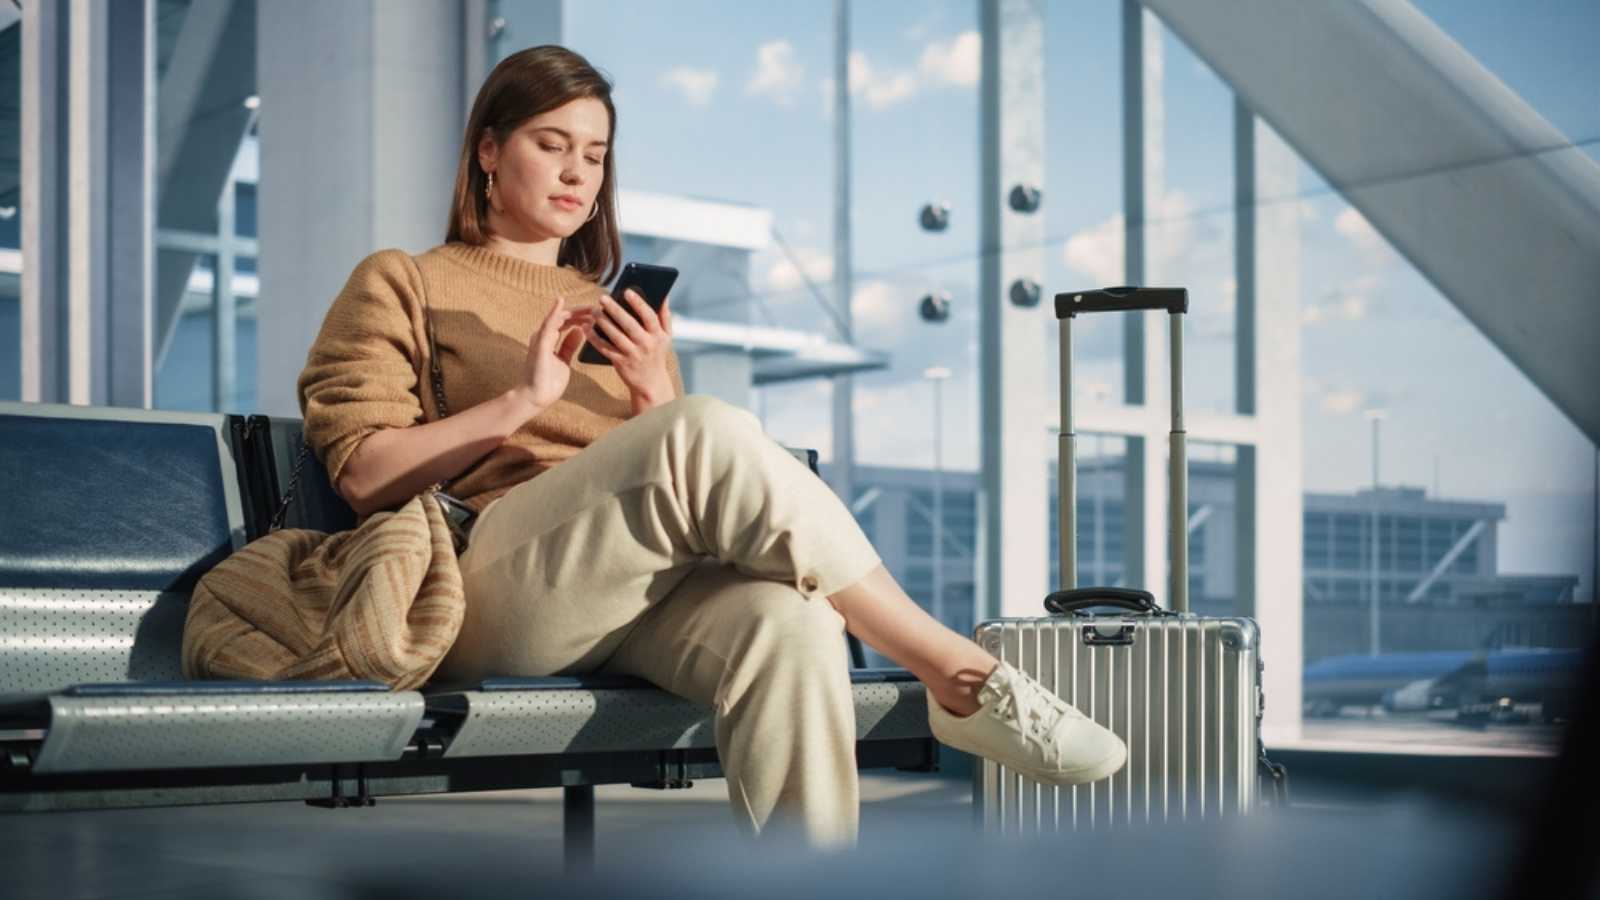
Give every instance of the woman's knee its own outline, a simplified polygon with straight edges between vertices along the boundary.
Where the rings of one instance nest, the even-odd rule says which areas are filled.
[[[683,423],[691,428],[721,433],[741,435],[761,432],[760,421],[747,410],[710,395],[700,394],[687,394],[668,405],[672,410],[670,418],[673,423]]]

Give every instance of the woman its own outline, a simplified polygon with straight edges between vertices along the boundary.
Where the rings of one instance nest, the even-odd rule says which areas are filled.
[[[1120,769],[1127,753],[1121,741],[1024,675],[931,618],[903,593],[837,496],[766,435],[750,413],[708,397],[685,396],[675,355],[669,302],[656,313],[633,294],[613,299],[600,289],[619,269],[620,242],[615,207],[615,115],[608,81],[572,51],[549,45],[512,54],[493,70],[477,96],[464,137],[446,243],[417,257],[385,250],[361,262],[328,313],[298,384],[307,434],[339,492],[362,516],[397,505],[440,482],[478,512],[460,562],[468,605],[462,630],[437,672],[445,679],[597,672],[633,674],[717,709],[715,736],[738,822],[751,834],[791,825],[817,846],[853,842],[859,814],[852,695],[841,633],[846,628],[926,684],[932,733],[943,742],[1059,784],[1085,783]],[[574,361],[586,341],[611,365]],[[432,384],[436,366],[448,415],[442,417]]]

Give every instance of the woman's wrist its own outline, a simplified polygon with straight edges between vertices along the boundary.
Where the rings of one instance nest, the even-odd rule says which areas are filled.
[[[660,384],[633,390],[630,394],[634,415],[638,415],[652,408],[663,405],[676,399],[675,389],[669,381]]]
[[[510,389],[498,399],[506,410],[502,421],[508,426],[503,429],[505,437],[508,437],[529,420],[541,414],[545,408],[539,405],[534,396],[532,386],[524,385]]]

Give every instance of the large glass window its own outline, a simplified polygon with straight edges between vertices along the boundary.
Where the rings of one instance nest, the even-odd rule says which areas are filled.
[[[1546,689],[1516,685],[1493,674],[1521,659],[1554,655],[1592,634],[1593,604],[1559,604],[1560,592],[1540,593],[1538,585],[1586,583],[1595,552],[1586,523],[1593,500],[1593,444],[1358,212],[1307,168],[1301,180],[1312,187],[1303,201],[1305,434],[1306,529],[1305,693],[1308,736],[1346,739],[1455,742],[1460,721],[1490,724],[1475,741],[1550,747],[1559,733],[1540,721],[1556,714]],[[1484,654],[1489,675],[1473,679],[1471,691],[1446,690],[1463,651]],[[1364,677],[1367,666],[1385,668],[1364,696],[1328,701],[1334,680]],[[1436,682],[1423,709],[1410,697]],[[1508,634],[1539,642],[1517,646],[1505,639]],[[1373,649],[1390,662],[1364,662]]]

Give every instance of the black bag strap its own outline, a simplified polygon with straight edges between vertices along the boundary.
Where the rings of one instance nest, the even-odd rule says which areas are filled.
[[[420,281],[423,285],[422,300],[425,329],[429,347],[429,365],[431,386],[438,419],[448,417],[448,406],[445,395],[431,309],[427,296],[425,277]],[[298,488],[304,464],[310,451],[309,443],[305,441],[303,431],[300,437],[300,446],[292,471],[289,483],[269,526],[269,532],[279,530],[282,526],[289,507]],[[431,492],[443,492],[445,482],[431,487]]]
[[[426,333],[429,346],[430,371],[432,390],[438,418],[442,419],[450,415],[444,392],[441,367],[434,329],[434,320],[428,300],[425,279],[423,279],[423,294],[422,298]]]

